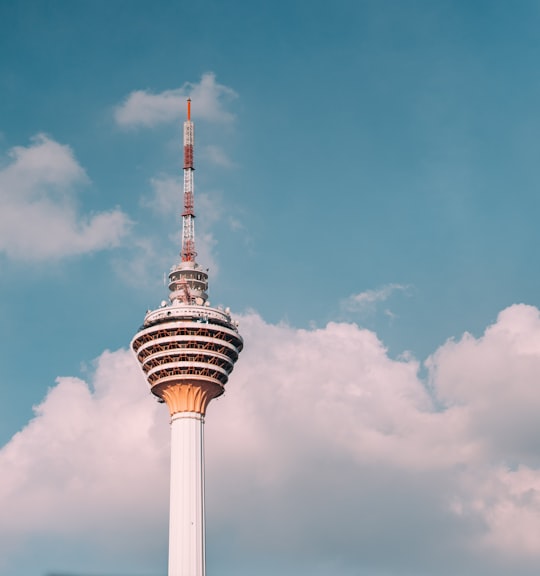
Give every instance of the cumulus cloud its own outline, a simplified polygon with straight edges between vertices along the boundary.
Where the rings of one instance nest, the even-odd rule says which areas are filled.
[[[509,466],[520,464],[540,467],[540,397],[536,377],[540,372],[540,321],[539,312],[534,306],[516,305],[500,313],[495,323],[487,329],[482,337],[477,339],[467,333],[458,341],[449,341],[427,360],[431,373],[431,379],[441,401],[448,406],[462,407],[467,413],[469,435],[483,438],[486,448],[492,457]]]
[[[536,575],[540,552],[540,469],[535,445],[539,430],[532,413],[538,413],[539,310],[524,305],[507,308],[479,339],[466,334],[460,341],[448,341],[428,359],[429,383],[418,379],[419,362],[411,358],[392,360],[375,334],[352,324],[330,323],[324,329],[298,330],[284,324],[270,325],[254,314],[240,318],[246,347],[230,381],[227,394],[210,405],[206,427],[209,566],[219,564],[226,573],[252,573],[255,566],[266,566],[264,573],[355,574],[415,574]],[[158,543],[166,542],[168,437],[166,409],[151,401],[132,355],[122,350],[101,355],[89,383],[75,378],[60,378],[36,411],[36,417],[0,451],[1,483],[0,555],[9,568],[19,559],[16,545],[36,534],[79,535],[99,562],[94,569],[104,571],[123,564],[124,573],[144,570],[129,556],[135,548],[145,567],[157,566],[164,552]],[[54,568],[64,568],[59,553]]]
[[[74,187],[87,181],[87,176],[75,158],[71,149],[42,134],[33,138],[29,147],[18,146],[11,149],[0,173],[0,250],[12,258],[28,260],[55,259],[110,248],[118,245],[129,227],[129,220],[123,212],[117,209],[95,214],[78,214],[76,207]]]
[[[120,351],[114,353],[104,352],[98,360],[90,384],[72,376],[59,378],[42,403],[35,408],[35,418],[0,451],[0,467],[9,474],[3,474],[0,484],[0,500],[3,512],[0,522],[0,559],[1,574],[16,573],[9,562],[20,550],[21,556],[14,561],[17,566],[31,561],[26,551],[31,540],[49,535],[56,544],[51,546],[57,559],[42,551],[43,557],[34,558],[33,573],[42,575],[46,569],[67,569],[60,545],[66,539],[84,539],[90,557],[96,554],[114,562],[114,553],[108,551],[111,542],[125,554],[132,546],[133,539],[143,541],[146,531],[165,530],[167,512],[164,499],[154,497],[167,491],[167,450],[165,446],[166,420],[155,418],[156,406],[148,397],[147,388],[130,352]],[[89,565],[79,565],[78,573],[93,569]]]
[[[446,406],[463,414],[465,438],[475,438],[480,445],[484,459],[497,465],[489,474],[476,472],[472,477],[478,486],[475,494],[465,493],[458,506],[460,514],[481,513],[487,528],[484,538],[485,544],[495,549],[501,549],[515,555],[540,555],[540,425],[538,417],[540,410],[540,400],[538,376],[540,372],[540,314],[537,308],[521,304],[513,306],[501,312],[493,325],[478,339],[467,333],[458,341],[449,341],[427,360],[433,388]]]
[[[232,88],[217,82],[214,74],[210,72],[202,75],[201,80],[197,83],[186,82],[181,87],[157,93],[153,93],[147,90],[137,90],[128,95],[124,102],[115,108],[115,120],[119,126],[128,127],[152,127],[159,124],[177,121],[185,116],[186,99],[190,97],[196,104],[193,109],[194,118],[198,118],[213,122],[226,123],[232,121],[234,117],[226,108],[226,104],[238,96]]]
[[[209,478],[216,474],[231,487],[237,499],[213,501],[225,531],[230,529],[236,506],[243,502],[245,526],[258,525],[271,543],[290,555],[298,547],[311,559],[314,570],[326,565],[328,573],[440,574],[534,574],[540,557],[540,466],[538,461],[539,409],[540,316],[537,308],[520,305],[505,309],[480,339],[466,334],[459,342],[448,341],[429,358],[430,383],[420,381],[415,359],[396,361],[389,358],[383,345],[372,332],[345,324],[329,324],[325,329],[308,331],[264,324],[259,317],[244,318],[242,325],[247,334],[248,345],[235,374],[234,391],[214,408],[207,427],[217,430],[210,438]],[[255,533],[248,528],[242,532],[243,543],[257,546]],[[218,430],[226,430],[231,451],[224,450]],[[239,468],[247,479],[235,490]],[[247,483],[255,496],[246,503]],[[435,392],[435,404],[425,390],[430,386]]]

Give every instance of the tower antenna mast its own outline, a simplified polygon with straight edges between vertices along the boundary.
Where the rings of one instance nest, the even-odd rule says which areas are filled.
[[[194,131],[193,124],[191,120],[191,98],[187,99],[187,117],[183,127],[184,161],[183,207],[182,220],[182,239],[181,258],[182,262],[195,262],[196,253],[195,248],[195,238],[194,223],[195,219],[194,206],[194,160],[193,156],[194,144]]]

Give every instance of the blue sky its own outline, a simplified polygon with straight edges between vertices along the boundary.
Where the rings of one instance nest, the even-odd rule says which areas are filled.
[[[182,129],[185,98],[192,96],[196,138],[196,232],[200,261],[211,268],[211,303],[227,305],[237,314],[247,344],[224,398],[211,407],[207,423],[208,565],[213,574],[347,574],[363,576],[533,574],[540,558],[540,474],[537,377],[540,360],[539,274],[537,261],[540,164],[539,4],[531,1],[366,1],[249,3],[241,1],[3,1],[0,9],[0,320],[4,344],[0,349],[0,509],[0,575],[37,576],[54,573],[151,575],[166,573],[167,414],[151,400],[127,348],[146,311],[167,296],[162,277],[178,257]]]

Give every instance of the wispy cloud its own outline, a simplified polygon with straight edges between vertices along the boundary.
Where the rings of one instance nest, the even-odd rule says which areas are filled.
[[[225,123],[233,121],[234,115],[226,109],[227,104],[238,96],[232,88],[217,82],[214,74],[210,72],[203,75],[198,83],[185,82],[181,87],[153,94],[150,90],[138,90],[129,94],[123,103],[116,107],[114,115],[118,125],[124,127],[153,127],[159,124],[176,121],[185,116],[185,101],[189,96],[194,100],[193,117],[211,122]]]
[[[118,246],[130,226],[129,217],[119,209],[93,214],[79,214],[76,207],[75,187],[88,181],[85,171],[79,164],[70,148],[55,141],[45,135],[36,135],[28,147],[18,146],[10,149],[5,167],[0,171],[0,251],[15,259],[32,260],[57,259]]]
[[[407,285],[392,283],[376,289],[367,290],[350,296],[342,302],[342,308],[347,311],[352,312],[371,312],[375,310],[377,305],[388,300],[394,293],[407,291],[411,287]],[[386,309],[385,314],[391,318],[396,317],[390,310]]]
[[[150,182],[152,190],[151,196],[146,196],[141,199],[141,204],[145,207],[162,216],[177,216],[181,213],[183,194],[182,182],[179,177],[169,176],[163,176],[152,178]]]
[[[202,148],[202,154],[214,165],[226,168],[230,168],[234,165],[224,149],[216,145],[208,145]]]
[[[181,179],[174,176],[164,175],[151,180],[151,193],[141,199],[141,204],[162,218],[171,222],[173,230],[171,240],[180,250],[181,238],[181,217],[183,196]],[[196,200],[196,212],[205,216],[196,222],[196,248],[198,255],[197,260],[202,266],[210,268],[214,276],[218,274],[218,265],[214,253],[217,242],[212,231],[214,225],[223,215],[223,206],[219,193],[208,194],[204,193],[197,193]],[[144,253],[138,252],[137,259],[141,262],[147,257],[153,258],[151,251]]]

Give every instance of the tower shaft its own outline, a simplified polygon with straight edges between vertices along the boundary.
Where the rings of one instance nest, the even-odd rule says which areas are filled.
[[[198,412],[178,412],[171,417],[171,455],[169,540],[169,576],[205,576],[204,480],[204,417]]]

